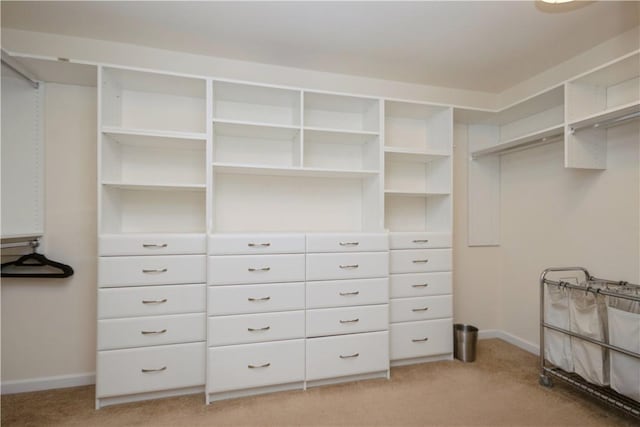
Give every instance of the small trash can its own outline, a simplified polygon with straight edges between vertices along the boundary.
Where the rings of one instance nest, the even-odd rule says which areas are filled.
[[[463,362],[471,362],[475,361],[476,355],[476,349],[478,330],[476,327],[470,325],[460,324],[454,324],[454,328],[453,332],[454,336],[454,357]]]

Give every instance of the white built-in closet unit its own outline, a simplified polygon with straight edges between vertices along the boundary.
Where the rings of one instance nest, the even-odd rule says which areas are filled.
[[[499,245],[500,153],[563,140],[566,167],[605,169],[607,128],[634,118],[640,110],[640,53],[636,51],[495,112],[406,101],[228,81],[98,64],[98,334],[96,406],[178,394],[204,392],[209,400],[372,377],[388,377],[391,365],[452,358],[452,318],[451,261],[453,120],[463,123],[469,139],[469,245]],[[26,64],[44,71],[64,66],[64,78],[95,76],[95,66],[22,58]]]

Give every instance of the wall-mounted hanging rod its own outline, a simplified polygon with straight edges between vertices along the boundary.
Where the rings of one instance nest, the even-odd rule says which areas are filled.
[[[629,121],[634,120],[640,117],[640,111],[636,111],[619,117],[617,117],[592,124],[575,127],[570,128],[571,134],[582,129],[589,128],[607,128],[625,123]]]
[[[472,154],[472,159],[475,160],[482,157],[493,155],[502,155],[509,154],[534,148],[556,142],[563,137],[563,133],[549,136],[526,142],[519,145],[501,150],[492,151],[483,153]]]
[[[15,248],[20,247],[31,247],[35,250],[39,245],[39,240],[37,239],[31,239],[33,240],[17,242],[3,243],[0,246],[1,249]]]
[[[39,82],[34,79],[30,76],[18,66],[8,53],[2,50],[1,55],[1,62],[6,66],[28,82],[34,89],[39,89]]]

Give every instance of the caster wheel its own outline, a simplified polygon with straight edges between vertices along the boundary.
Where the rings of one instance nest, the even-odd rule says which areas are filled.
[[[548,388],[553,387],[553,382],[551,378],[545,375],[540,375],[539,380],[540,385],[541,385]]]

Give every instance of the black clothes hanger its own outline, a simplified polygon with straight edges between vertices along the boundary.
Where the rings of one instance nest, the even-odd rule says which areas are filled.
[[[19,277],[42,278],[63,278],[71,276],[74,272],[71,266],[50,260],[43,255],[35,252],[22,256],[14,261],[2,263],[0,269],[1,277]],[[47,267],[50,268],[43,268],[43,272],[37,272],[38,268]],[[51,272],[51,268],[59,270],[59,272]],[[22,269],[25,271],[20,271]]]

